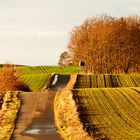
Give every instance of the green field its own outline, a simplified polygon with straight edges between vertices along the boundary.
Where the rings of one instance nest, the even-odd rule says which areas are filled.
[[[42,74],[46,73],[44,74],[49,73],[62,74],[66,74],[77,73],[79,69],[79,67],[71,66],[19,66],[18,69],[20,70],[21,74],[21,75],[32,74]]]
[[[78,74],[77,77],[76,82],[72,91],[73,93],[73,97],[78,107],[79,116],[86,130],[90,135],[93,139],[118,140],[136,140],[140,139],[140,101],[140,74],[128,75],[119,75],[99,74],[89,75],[85,74],[81,75]]]
[[[67,74],[76,73],[78,71],[78,67],[66,67],[50,66],[19,66],[18,68],[21,81],[22,79],[23,85],[23,90],[32,91],[38,91],[43,89],[49,85],[50,83],[50,79],[51,81],[52,74]]]
[[[46,87],[50,84],[50,80],[52,75],[50,74],[30,74],[28,75],[24,75],[20,76],[21,81],[22,79],[23,84],[22,89],[26,91],[37,91],[41,90]]]
[[[101,88],[114,87],[112,88],[119,87],[139,87],[140,85],[140,74],[128,75],[117,75],[101,74],[88,75],[84,74],[86,75],[77,75],[77,78],[76,83],[74,88]]]
[[[80,117],[83,123],[85,128],[90,134],[93,138],[97,139],[101,139],[122,140],[136,140],[140,139],[140,91],[140,87],[136,88],[101,88],[81,89],[77,89],[73,90],[73,96],[75,100],[79,107],[78,110],[79,114],[80,112]]]

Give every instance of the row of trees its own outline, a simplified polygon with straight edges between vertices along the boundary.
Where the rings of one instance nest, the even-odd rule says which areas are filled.
[[[118,70],[128,73],[130,69],[135,69],[139,70],[140,63],[139,58],[140,60],[140,17],[138,16],[133,16],[117,18],[113,18],[110,16],[105,15],[101,15],[101,16],[88,19],[87,18],[83,24],[79,26],[74,28],[70,34],[70,41],[68,45],[70,56],[72,56],[72,60],[74,64],[78,64],[79,61],[82,60],[84,61],[86,65],[85,66],[86,70],[96,73],[112,73]]]

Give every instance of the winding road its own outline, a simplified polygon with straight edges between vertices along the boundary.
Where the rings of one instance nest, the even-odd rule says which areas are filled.
[[[48,91],[48,90],[40,92],[22,92],[19,94],[19,98],[20,98],[22,102],[18,117],[16,121],[16,127],[13,134],[11,138],[11,140],[63,140],[63,139],[57,131],[55,127],[54,116],[54,98],[59,88],[61,89],[65,87],[68,82],[70,78],[70,76],[68,75],[56,75],[54,79],[53,84],[51,90]]]

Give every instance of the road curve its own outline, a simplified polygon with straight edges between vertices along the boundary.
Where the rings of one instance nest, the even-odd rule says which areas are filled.
[[[70,76],[68,75],[58,75],[55,83],[52,87],[50,91],[34,92],[21,92],[19,95],[20,100],[21,98],[22,103],[17,120],[16,121],[16,127],[13,134],[11,138],[11,140],[64,140],[56,130],[54,122],[54,110],[53,103],[55,95],[58,89],[61,88],[65,87],[68,82],[70,78]]]

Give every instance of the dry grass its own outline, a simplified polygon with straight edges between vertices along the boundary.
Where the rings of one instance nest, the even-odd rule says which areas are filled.
[[[90,140],[92,139],[83,128],[83,124],[81,122],[79,118],[79,114],[77,112],[77,107],[74,100],[73,101],[73,96],[71,90],[73,87],[75,83],[76,79],[76,75],[72,75],[70,81],[66,87],[63,91],[59,91],[56,96],[55,99],[54,105],[55,113],[55,117],[56,125],[58,129],[64,138],[64,139],[69,140]]]
[[[20,101],[17,97],[18,92],[14,92],[14,93],[9,91],[9,92],[4,93],[0,93],[0,94],[4,94],[3,101],[3,103],[0,110],[0,140],[9,140],[13,132],[15,125],[15,120],[17,117],[17,113],[19,109],[20,105]]]

